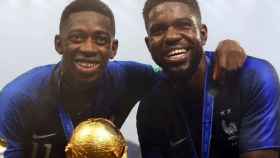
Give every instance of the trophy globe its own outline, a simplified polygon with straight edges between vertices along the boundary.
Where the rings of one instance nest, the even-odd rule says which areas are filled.
[[[67,158],[127,158],[127,144],[123,136],[117,127],[110,121],[106,119],[102,118],[92,118],[85,121],[81,122],[75,129],[67,146],[65,150]]]

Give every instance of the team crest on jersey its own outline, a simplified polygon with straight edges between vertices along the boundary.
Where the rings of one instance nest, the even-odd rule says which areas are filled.
[[[233,109],[230,108],[220,111],[221,121],[221,126],[223,131],[226,135],[227,139],[227,141],[231,142],[232,147],[233,146],[237,145],[238,139],[238,127],[236,123],[230,119],[232,114],[232,110]]]

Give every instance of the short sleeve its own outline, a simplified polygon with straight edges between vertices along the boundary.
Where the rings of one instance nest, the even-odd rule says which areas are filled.
[[[20,105],[29,104],[28,100],[25,96],[18,94],[16,94],[9,89],[5,89],[1,92],[0,97],[0,134],[7,142],[7,149],[4,154],[6,158],[23,157],[23,150],[24,152],[23,144],[24,140],[26,137],[27,132],[26,131],[26,123],[23,122],[25,121],[28,116],[24,113],[28,110],[23,106]]]
[[[240,132],[240,141],[239,139],[241,153],[250,151],[268,149],[275,149],[280,148],[280,91],[279,80],[277,74],[272,66],[267,62],[262,60],[258,61],[248,59],[245,64],[246,69],[242,71],[241,78],[241,83],[243,95],[244,104],[241,106],[245,106],[245,111],[242,116]]]

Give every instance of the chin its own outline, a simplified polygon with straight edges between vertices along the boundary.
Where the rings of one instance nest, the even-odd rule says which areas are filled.
[[[188,64],[184,65],[183,65],[176,67],[172,67],[168,69],[164,70],[167,74],[169,76],[174,79],[182,79],[187,80],[191,79],[193,75],[196,70],[194,67],[192,67]]]
[[[79,82],[82,84],[94,84],[98,79],[99,78],[101,77],[97,76],[93,76],[95,77],[87,78],[83,78],[79,79]]]
[[[74,77],[76,79],[74,79],[76,84],[79,85],[84,86],[82,85],[87,85],[94,84],[100,77],[100,75],[88,76],[78,75]]]

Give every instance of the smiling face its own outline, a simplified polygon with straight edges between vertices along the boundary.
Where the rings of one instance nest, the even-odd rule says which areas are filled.
[[[148,18],[146,22],[148,35],[145,40],[153,59],[158,65],[162,67],[165,72],[170,75],[177,76],[191,77],[197,69],[202,57],[203,50],[202,46],[205,44],[207,37],[207,29],[205,25],[201,25],[192,9],[186,4],[181,2],[176,2],[172,1],[170,2],[164,2],[159,4],[152,8],[148,14]]]
[[[109,17],[103,15],[99,13],[92,11],[82,11],[80,12],[72,13],[67,20],[64,25],[59,35],[56,36],[55,42],[56,50],[63,56],[63,60],[62,65],[63,76],[69,83],[80,86],[83,85],[87,86],[91,86],[90,84],[95,81],[101,76],[105,69],[109,59],[114,57],[116,53],[118,44],[117,40],[114,39],[112,22]]]

